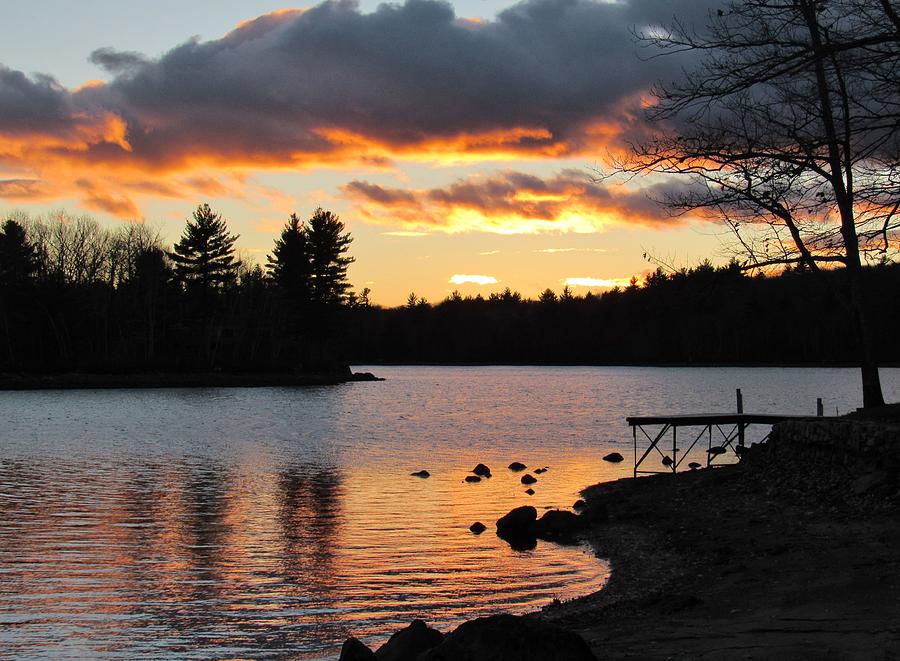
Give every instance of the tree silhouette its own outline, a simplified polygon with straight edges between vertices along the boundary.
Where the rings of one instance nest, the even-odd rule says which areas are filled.
[[[665,201],[682,210],[704,209],[721,217],[734,235],[736,250],[749,270],[800,265],[813,271],[843,265],[844,282],[829,279],[855,329],[865,406],[879,406],[883,401],[862,272],[865,261],[885,261],[897,252],[896,232],[900,225],[897,183],[900,172],[900,118],[896,80],[900,57],[900,18],[889,0],[741,0],[716,13],[703,35],[677,22],[669,29],[644,33],[644,45],[665,52],[694,54],[698,63],[678,81],[655,90],[658,102],[649,111],[650,119],[664,122],[664,132],[634,147],[634,158],[619,165],[625,173],[682,174],[690,184]]]
[[[176,277],[190,289],[195,287],[207,292],[234,283],[239,263],[234,256],[234,244],[238,236],[229,234],[225,220],[211,210],[208,204],[201,204],[193,214],[193,221],[188,221],[182,236],[168,255],[174,263]]]
[[[299,306],[303,306],[309,302],[311,295],[311,278],[312,274],[306,229],[297,215],[292,213],[275,244],[272,254],[268,256],[267,266],[273,280],[287,295],[292,302]]]
[[[28,281],[38,269],[38,258],[36,248],[28,241],[25,228],[14,220],[7,220],[0,229],[0,286],[7,287],[19,286]]]
[[[318,207],[310,219],[306,231],[307,245],[311,270],[311,297],[313,302],[319,304],[338,304],[343,302],[350,285],[347,279],[347,268],[355,259],[346,255],[352,238],[339,218],[331,212]]]

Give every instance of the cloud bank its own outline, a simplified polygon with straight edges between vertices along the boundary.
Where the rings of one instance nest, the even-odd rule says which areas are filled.
[[[147,194],[146,180],[165,174],[184,175],[165,195],[191,196],[190,174],[246,168],[300,168],[327,165],[383,165],[395,159],[444,161],[596,155],[625,133],[641,130],[637,109],[651,82],[676,75],[680,63],[669,57],[645,62],[634,56],[630,27],[670,21],[673,14],[702,21],[703,2],[643,0],[610,3],[581,0],[527,0],[511,6],[491,21],[459,20],[449,4],[433,0],[408,0],[404,5],[383,4],[373,13],[362,13],[354,1],[332,0],[309,9],[274,12],[244,23],[219,40],[185,42],[156,59],[106,48],[95,50],[90,59],[112,77],[70,91],[48,76],[28,76],[0,65],[0,163],[18,179],[41,179],[41,185],[21,190],[41,191],[48,196],[77,193],[88,206],[132,213],[131,194]],[[91,177],[90,193],[83,193],[76,180]]]
[[[500,234],[527,234],[571,232],[584,233],[599,231],[612,224],[625,222],[650,226],[671,226],[683,221],[670,215],[655,201],[684,191],[687,181],[665,182],[638,189],[607,187],[592,181],[583,171],[565,170],[548,179],[516,171],[505,171],[492,176],[473,176],[442,187],[426,189],[393,189],[363,181],[351,181],[341,189],[353,201],[360,216],[374,223],[403,226],[409,231],[437,231],[451,233],[482,231]]]

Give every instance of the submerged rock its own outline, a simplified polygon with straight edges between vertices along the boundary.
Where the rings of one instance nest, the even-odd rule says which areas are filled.
[[[470,531],[477,535],[480,534],[486,530],[486,526],[482,523],[478,521],[474,522],[469,528]]]
[[[484,463],[480,463],[471,471],[476,475],[487,478],[491,477],[491,472],[489,468]]]
[[[533,475],[527,474],[521,478],[521,483],[526,485],[533,484],[537,482],[537,479],[532,476]]]
[[[624,461],[624,457],[618,452],[611,452],[603,457],[603,460],[609,462],[614,463],[618,463]]]
[[[464,623],[445,637],[441,643],[421,656],[418,661],[468,661],[472,660],[487,661],[597,661],[595,657],[583,639],[573,632],[535,618],[504,614],[475,619]]]
[[[342,647],[339,661],[376,661],[377,658],[374,652],[369,649],[366,645],[354,637],[347,638]]]
[[[433,648],[441,643],[444,637],[442,633],[435,629],[428,627],[424,621],[417,619],[405,628],[393,634],[387,642],[376,651],[375,656],[379,661],[413,661],[423,653]]]
[[[414,476],[422,478],[426,478],[430,477],[430,473],[426,470],[419,470],[421,471],[411,473],[411,476]]]
[[[519,462],[512,462],[508,467],[509,470],[516,472],[522,471],[522,470],[526,469],[526,465]]]
[[[539,468],[534,470],[534,473],[537,474],[541,474],[547,471],[549,469],[546,467],[542,467],[544,468]]]
[[[476,475],[469,475],[464,478],[464,482],[476,483],[481,481],[481,477],[480,477]]]

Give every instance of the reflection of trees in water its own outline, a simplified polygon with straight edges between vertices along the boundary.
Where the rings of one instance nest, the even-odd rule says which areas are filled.
[[[306,586],[318,592],[314,587],[331,581],[333,555],[340,517],[342,476],[333,468],[292,465],[281,471],[278,478],[279,496],[279,509],[278,518],[284,543],[284,563],[287,575],[301,586]]]
[[[292,465],[281,470],[278,477],[279,497],[278,518],[284,543],[283,561],[285,578],[293,584],[293,595],[302,602],[308,601],[327,612],[335,606],[337,599],[333,560],[341,519],[342,493],[342,475],[333,467]],[[334,614],[324,612],[314,616],[319,627],[333,628],[337,626]],[[317,635],[320,639],[337,638],[338,633],[330,634],[319,628]]]

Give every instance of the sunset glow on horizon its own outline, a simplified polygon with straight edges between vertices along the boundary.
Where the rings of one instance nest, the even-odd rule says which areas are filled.
[[[610,154],[621,153],[647,130],[641,115],[652,83],[675,72],[677,62],[650,63],[636,56],[630,28],[670,20],[673,7],[577,0],[536,0],[488,6],[420,0],[374,6],[332,2],[289,8],[259,3],[227,3],[214,19],[195,7],[182,8],[184,25],[163,24],[151,42],[135,36],[138,23],[152,19],[139,8],[116,8],[111,16],[137,44],[86,27],[100,8],[45,0],[15,11],[23,27],[52,15],[50,32],[65,29],[68,19],[85,21],[83,33],[40,58],[12,33],[0,48],[0,204],[3,212],[92,214],[105,224],[146,219],[171,243],[196,205],[206,201],[226,218],[246,259],[263,263],[290,212],[306,217],[319,205],[338,214],[354,235],[351,280],[357,290],[369,285],[373,302],[398,306],[412,290],[432,300],[442,300],[455,273],[485,273],[484,259],[491,259],[490,281],[460,283],[478,288],[509,287],[529,297],[565,283],[601,291],[649,270],[644,253],[662,252],[685,264],[718,254],[718,228],[698,218],[673,217],[657,202],[683,190],[684,182],[646,179],[623,186],[597,179]],[[253,4],[257,16],[246,16],[246,4]],[[209,34],[204,19],[221,31]],[[698,7],[682,9],[697,18]]]

